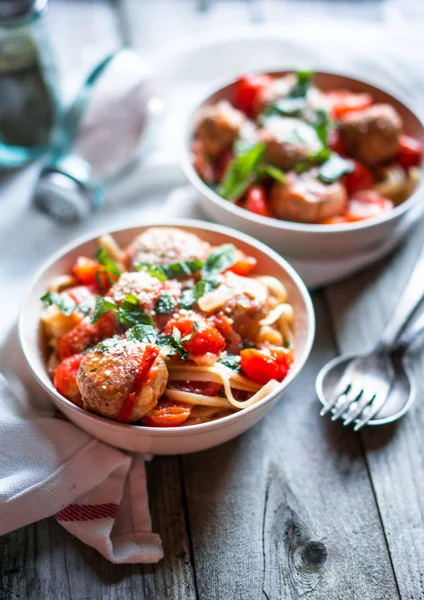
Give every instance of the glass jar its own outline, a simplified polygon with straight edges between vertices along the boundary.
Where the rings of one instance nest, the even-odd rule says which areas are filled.
[[[21,166],[45,152],[49,146],[58,118],[58,90],[56,72],[45,26],[45,19],[47,0],[0,0],[0,167],[12,168]]]

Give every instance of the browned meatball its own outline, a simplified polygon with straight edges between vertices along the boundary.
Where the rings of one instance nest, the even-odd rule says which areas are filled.
[[[201,144],[204,153],[210,157],[215,158],[225,151],[231,150],[233,144],[239,134],[240,130],[246,119],[244,114],[236,109],[227,101],[223,100],[212,106],[207,106],[201,109],[198,114],[195,129],[195,137]]]
[[[206,257],[210,250],[210,245],[193,234],[173,227],[166,228],[158,227],[149,229],[140,235],[132,242],[128,248],[128,254],[132,264],[141,263],[161,264],[182,261],[189,261],[199,257],[202,261]]]
[[[300,175],[289,172],[286,183],[277,183],[271,189],[269,198],[271,209],[278,218],[285,220],[307,223],[316,223],[320,221],[343,213],[347,203],[347,193],[345,187],[339,182],[324,184],[316,178],[317,171],[315,169]]]
[[[125,419],[126,422],[135,422],[151,411],[156,405],[158,400],[165,390],[168,378],[168,373],[164,360],[156,353],[159,349],[154,349],[152,355],[152,346],[136,341],[130,341],[124,337],[115,337],[105,340],[84,356],[78,372],[77,381],[85,409],[115,421],[119,418],[128,398],[131,393],[136,393],[134,406]],[[134,386],[136,375],[144,360],[147,368],[142,385],[135,390]],[[150,362],[153,357],[153,362],[149,368]]]
[[[227,271],[222,277],[222,283],[214,290],[199,299],[198,303],[201,310],[210,315],[224,315],[231,319],[233,330],[243,338],[254,340],[260,328],[260,322],[268,313],[267,303],[268,299],[268,292],[266,287],[258,281],[250,277],[243,277]]]
[[[402,126],[402,121],[396,110],[388,104],[376,104],[364,110],[353,112],[346,117],[340,124],[341,136],[342,141],[349,155],[361,162],[371,167],[387,162],[395,158],[399,149],[399,138]]]
[[[258,135],[260,141],[264,142],[266,146],[264,154],[264,160],[269,163],[283,170],[290,170],[299,162],[318,152],[323,147],[313,127],[306,123],[298,119],[275,116],[267,118],[264,127],[259,130]]]
[[[136,296],[140,303],[141,308],[145,311],[149,312],[153,309],[156,302],[161,294],[163,286],[161,282],[156,278],[144,272],[127,272],[122,274],[117,282],[113,285],[108,294],[118,306],[129,294]]]

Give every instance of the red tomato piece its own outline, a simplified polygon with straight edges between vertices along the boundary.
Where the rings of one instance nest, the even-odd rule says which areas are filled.
[[[339,120],[346,116],[351,112],[365,109],[372,105],[373,101],[372,96],[367,93],[354,93],[348,90],[336,90],[327,93],[327,99],[329,99],[331,115],[334,119]]]
[[[81,284],[89,286],[94,286],[103,293],[111,287],[111,283],[115,282],[118,279],[113,275],[109,273],[107,275],[104,271],[104,267],[94,260],[86,257],[79,257],[72,269],[72,271],[79,280]]]
[[[162,398],[150,415],[145,416],[142,420],[143,425],[151,427],[175,427],[183,424],[189,418],[193,407],[172,401],[166,398]]]
[[[342,181],[346,188],[349,196],[361,190],[370,189],[373,184],[373,177],[370,171],[363,165],[357,161],[353,161],[354,163],[354,170],[343,177]]]
[[[226,270],[232,272],[240,276],[246,276],[257,266],[257,261],[254,257],[246,255],[244,252],[238,251],[235,263],[230,267]]]
[[[364,191],[357,192],[348,202],[346,217],[350,222],[354,222],[378,216],[382,213],[393,209],[394,205],[392,201],[382,196],[377,192],[373,190],[362,190]]]
[[[118,417],[117,420],[124,423],[128,423],[129,422],[138,397],[148,374],[152,367],[159,353],[159,349],[158,347],[147,345],[142,359],[140,363],[133,383],[132,390],[128,396]]]
[[[182,338],[193,333],[194,322],[197,322],[199,326],[197,330],[190,341],[183,342],[183,346],[188,353],[195,355],[202,355],[208,353],[218,354],[226,347],[225,339],[214,325],[195,313],[179,313],[172,318],[166,325],[164,332],[167,335],[172,334],[173,328],[177,328],[180,332]]]
[[[258,215],[267,217],[271,217],[271,213],[267,204],[266,199],[266,194],[265,189],[261,186],[253,186],[247,191],[246,200],[246,209]]]
[[[208,396],[216,396],[220,389],[222,384],[218,382],[191,381],[178,382],[174,381],[172,383],[172,387],[182,391],[191,393],[200,394]]]
[[[254,382],[264,385],[273,378],[278,381],[282,381],[288,373],[291,364],[293,360],[292,354],[281,349],[273,348],[264,348],[260,350],[252,349],[245,349],[240,352],[241,360],[241,368],[245,375]]]
[[[56,390],[66,398],[78,406],[82,407],[82,398],[77,383],[77,376],[80,364],[83,358],[83,354],[75,354],[64,359],[55,370],[54,383]]]
[[[401,166],[406,169],[413,166],[420,166],[422,162],[423,158],[423,153],[424,149],[423,144],[419,141],[409,136],[405,135],[401,135],[399,141],[399,153],[397,159]]]
[[[236,85],[235,98],[234,103],[235,107],[242,111],[249,116],[253,114],[256,101],[260,94],[269,86],[272,81],[272,77],[265,75],[255,75],[251,76],[244,76],[239,79]]]
[[[74,354],[80,353],[89,347],[94,345],[105,339],[114,335],[118,332],[118,326],[114,315],[110,313],[106,313],[97,323],[91,324],[88,317],[85,318],[68,332],[61,337],[59,344],[59,355],[62,360]]]

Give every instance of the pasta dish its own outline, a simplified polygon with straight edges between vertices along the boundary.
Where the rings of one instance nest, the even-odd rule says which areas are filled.
[[[265,74],[241,77],[227,99],[204,105],[197,113],[192,144],[193,167],[204,182],[226,200],[257,215],[288,221],[312,224],[331,224],[350,223],[381,216],[410,197],[420,180],[423,146],[420,141],[405,134],[402,119],[397,110],[391,104],[375,102],[371,94],[354,92],[346,89],[321,90],[314,83],[314,72],[298,71],[280,76]]]
[[[192,233],[174,227],[151,227],[135,238],[127,248],[120,248],[111,235],[101,236],[95,257],[79,256],[69,273],[54,278],[41,299],[44,305],[41,320],[48,350],[47,367],[57,391],[77,406],[111,420],[153,427],[170,427],[202,423],[225,416],[253,405],[277,388],[290,370],[294,355],[292,327],[294,315],[283,283],[272,276],[255,275],[257,260],[229,243],[214,247]]]

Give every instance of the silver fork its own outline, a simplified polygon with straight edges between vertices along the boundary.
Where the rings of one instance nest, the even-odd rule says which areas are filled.
[[[317,378],[317,391],[324,378],[332,369],[337,375],[331,396],[325,399],[325,404],[320,414],[324,415],[335,408],[332,421],[342,417],[346,426],[361,416],[355,427],[356,431],[366,424],[380,409],[388,397],[394,378],[394,370],[389,354],[404,327],[409,321],[418,305],[424,297],[424,247],[421,253],[399,302],[383,333],[381,340],[373,351],[366,355],[338,357],[323,367]]]

